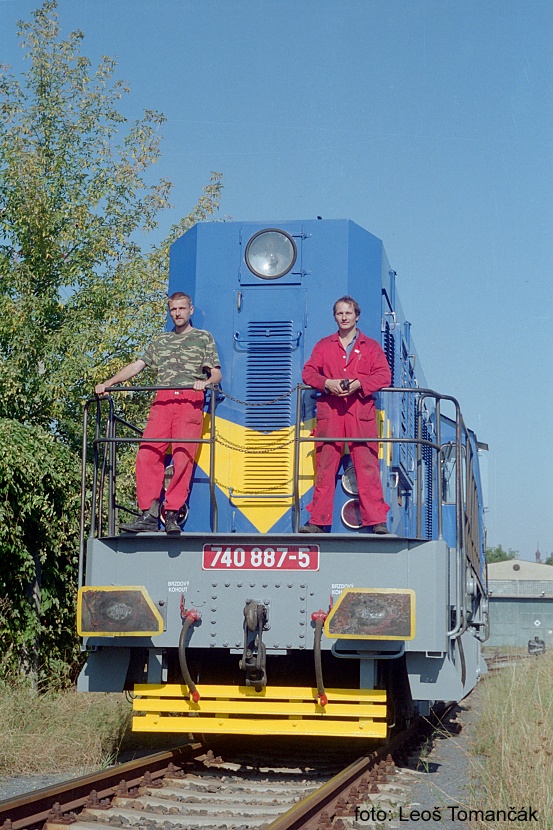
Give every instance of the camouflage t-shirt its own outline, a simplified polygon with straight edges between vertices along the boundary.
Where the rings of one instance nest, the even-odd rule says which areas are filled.
[[[220,362],[216,346],[212,335],[206,330],[192,328],[189,332],[178,334],[173,331],[163,333],[157,337],[149,344],[141,358],[148,366],[157,371],[157,386],[191,387],[196,380],[206,380],[207,374],[204,370],[220,366]]]

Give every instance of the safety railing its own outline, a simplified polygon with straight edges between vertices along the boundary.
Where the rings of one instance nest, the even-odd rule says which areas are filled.
[[[470,520],[467,511],[467,503],[463,489],[463,481],[469,482],[472,500],[477,487],[471,466],[466,472],[464,479],[462,473],[462,450],[464,445],[470,447],[467,430],[462,417],[458,401],[451,396],[442,395],[430,389],[389,387],[380,391],[384,393],[416,394],[417,420],[416,437],[393,437],[383,436],[367,438],[358,438],[301,436],[301,395],[304,390],[312,387],[301,386],[298,390],[296,413],[294,466],[294,531],[298,532],[300,507],[299,483],[300,448],[302,443],[339,443],[414,444],[416,448],[416,515],[417,537],[421,537],[424,482],[422,452],[423,447],[428,447],[436,453],[437,463],[431,467],[436,479],[438,519],[438,539],[443,538],[443,482],[441,472],[442,441],[441,436],[441,403],[446,401],[453,405],[455,412],[455,517],[456,543],[456,600],[454,606],[458,611],[449,633],[453,638],[466,630],[468,618],[465,586],[467,573],[466,548],[474,549],[478,543],[473,537],[474,504],[470,503]],[[435,441],[423,438],[423,419],[425,403],[431,399],[435,408]],[[467,452],[464,457],[473,459],[471,454]]]
[[[402,387],[387,387],[381,393],[416,395],[416,436],[387,436],[350,438],[342,436],[325,438],[302,435],[302,396],[307,391],[316,391],[311,387],[299,383],[296,388],[296,414],[293,437],[293,458],[292,491],[289,495],[293,506],[292,517],[293,532],[298,532],[300,521],[301,448],[303,444],[342,443],[410,444],[415,445],[415,497],[417,538],[422,538],[425,477],[422,449],[429,448],[437,461],[429,466],[437,504],[437,538],[442,540],[444,529],[444,506],[442,469],[443,453],[441,405],[446,401],[454,408],[455,528],[456,564],[457,570],[455,607],[457,611],[449,635],[457,636],[466,630],[468,616],[466,602],[467,559],[471,561],[478,579],[481,550],[478,485],[475,474],[475,454],[457,400],[429,389]],[[143,393],[174,388],[155,386],[123,386],[110,388],[108,397],[90,399],[85,403],[83,435],[81,519],[81,535],[79,565],[79,585],[84,574],[88,436],[90,408],[95,408],[89,535],[93,538],[105,522],[103,503],[107,502],[107,533],[114,536],[116,530],[116,510],[122,506],[116,503],[116,451],[118,445],[142,442],[142,431],[116,413],[112,393]],[[210,419],[209,436],[204,438],[186,438],[172,437],[148,438],[148,443],[208,444],[210,448],[209,467],[209,494],[211,509],[211,532],[218,532],[218,512],[215,471],[218,440],[215,413],[217,393],[209,386],[210,392],[208,404]],[[430,410],[433,414],[434,435],[432,439],[423,437],[425,417]],[[106,404],[109,410],[102,435],[102,409]],[[120,426],[132,432],[133,436],[117,434]]]
[[[119,444],[142,443],[142,430],[116,414],[112,393],[153,392],[176,389],[175,387],[159,386],[115,386],[110,388],[108,395],[87,400],[84,407],[81,482],[81,510],[79,564],[79,587],[83,584],[85,556],[85,538],[87,511],[87,473],[89,414],[91,407],[95,407],[95,427],[92,445],[93,451],[93,470],[92,474],[89,531],[89,537],[95,537],[103,522],[103,508],[105,497],[105,484],[107,478],[107,503],[108,507],[107,526],[108,535],[114,535],[116,531],[116,511],[122,507],[116,503],[116,449]],[[210,433],[208,438],[168,437],[148,438],[148,443],[191,444],[209,444],[211,448],[209,474],[209,490],[213,530],[217,532],[218,522],[218,506],[215,489],[215,399],[214,388],[208,386],[209,395]],[[117,435],[117,426],[124,426],[135,433],[135,437]],[[108,407],[108,416],[105,422],[105,434],[101,435],[102,417],[102,408],[105,403]],[[100,457],[100,451],[103,446],[104,450]]]
[[[438,417],[436,442],[420,437],[390,437],[386,436],[353,438],[345,437],[327,437],[301,436],[301,395],[306,390],[312,390],[312,388],[301,384],[298,389],[298,399],[296,409],[294,471],[294,532],[298,532],[299,526],[300,504],[299,483],[301,444],[306,443],[318,444],[327,443],[365,443],[382,444],[386,445],[395,444],[412,444],[416,446],[416,463],[417,473],[416,477],[417,495],[416,501],[417,511],[416,517],[417,531],[417,538],[422,536],[422,512],[424,480],[421,474],[422,464],[422,449],[425,445],[439,454],[441,451],[440,426]],[[439,399],[455,400],[446,396],[440,396],[431,390],[388,387],[379,391],[383,393],[411,393],[419,395],[417,414],[417,436],[422,436],[423,413],[424,409],[423,404],[426,397],[432,397]],[[436,486],[440,505],[442,501],[442,485],[441,476],[437,476]],[[443,526],[441,510],[438,512],[438,538],[442,538]]]

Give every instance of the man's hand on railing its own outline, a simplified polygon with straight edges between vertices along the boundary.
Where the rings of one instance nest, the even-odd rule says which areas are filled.
[[[109,393],[109,388],[111,388],[104,383],[101,383],[96,385],[94,390],[96,395],[99,397],[106,397]]]
[[[214,383],[210,380],[196,380],[194,383],[192,388],[197,391],[203,391],[207,388],[206,387],[213,384]]]
[[[100,397],[105,397],[109,388],[131,379],[141,372],[146,366],[146,364],[141,358],[125,366],[112,377],[106,381],[95,386],[95,393]]]

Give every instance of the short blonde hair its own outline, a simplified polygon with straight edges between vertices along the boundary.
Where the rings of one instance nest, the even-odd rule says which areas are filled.
[[[192,307],[193,303],[192,298],[187,294],[183,292],[177,291],[168,297],[167,304],[170,308],[170,303],[174,300],[181,299],[187,299]]]

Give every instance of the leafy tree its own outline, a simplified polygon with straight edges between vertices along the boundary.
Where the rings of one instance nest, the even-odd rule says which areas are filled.
[[[490,547],[486,548],[486,554],[487,562],[490,564],[495,562],[506,561],[514,559],[518,556],[518,551],[510,549],[506,552],[500,544],[495,547],[491,548]]]
[[[545,561],[544,564],[551,565],[553,565],[553,553],[551,553]]]
[[[136,239],[156,226],[159,211],[169,206],[170,183],[164,179],[149,185],[145,174],[159,156],[160,127],[165,117],[151,109],[137,122],[128,124],[116,105],[128,89],[113,76],[116,63],[106,56],[94,71],[89,60],[79,53],[83,32],[76,31],[60,41],[55,0],[47,0],[33,15],[33,21],[18,23],[19,35],[31,66],[20,80],[4,68],[0,77],[0,359],[0,416],[43,426],[77,445],[81,400],[90,391],[93,381],[105,372],[97,366],[127,359],[165,320],[165,309],[156,302],[165,293],[168,241],[198,220],[217,210],[222,178],[216,173],[195,210],[172,230],[167,242],[144,254]]]
[[[164,243],[143,249],[145,235],[157,225],[159,212],[169,206],[170,182],[164,179],[151,183],[149,169],[159,156],[160,128],[165,118],[152,109],[130,124],[118,108],[121,97],[129,91],[114,75],[115,61],[104,56],[97,69],[79,52],[84,35],[78,30],[61,39],[55,0],[45,0],[28,21],[17,25],[29,69],[19,77],[0,66],[0,464],[0,643],[31,672],[53,663],[74,647],[75,552],[77,545],[80,434],[83,400],[91,395],[94,383],[107,377],[135,354],[164,324],[169,244],[188,227],[217,213],[222,185],[220,174],[213,173],[195,209],[171,229]],[[122,403],[123,408],[142,410],[132,399]]]

